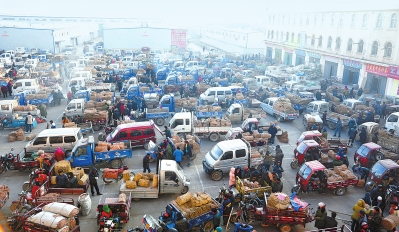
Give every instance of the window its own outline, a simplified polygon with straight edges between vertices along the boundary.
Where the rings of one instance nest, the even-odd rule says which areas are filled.
[[[214,96],[215,95],[215,91],[210,91],[207,96]]]
[[[125,131],[121,131],[120,133],[119,131],[117,138],[127,138],[127,132]]]
[[[154,134],[153,129],[147,129],[143,130],[143,135],[153,135]]]
[[[25,82],[25,86],[32,86],[31,82]]]
[[[130,135],[131,137],[140,136],[142,135],[142,131],[140,130],[132,130],[131,132],[130,130]]]
[[[306,21],[306,25],[309,25],[309,17],[307,17]]]
[[[367,27],[367,14],[364,14],[363,16],[362,23],[362,27],[365,28]]]
[[[358,42],[357,53],[362,53],[363,51],[364,42],[365,41],[361,40]]]
[[[287,32],[286,35],[286,42],[290,41],[289,40],[289,32]]]
[[[81,103],[77,103],[77,109],[81,109],[82,108],[82,104]]]
[[[74,155],[75,157],[86,156],[87,156],[88,152],[87,154],[87,148],[85,147],[79,147]]]
[[[390,28],[392,29],[397,27],[397,25],[398,15],[395,13],[393,13],[391,17],[390,24]]]
[[[294,37],[295,37],[294,33],[291,33],[291,40],[292,44],[294,41]]]
[[[340,50],[341,43],[341,39],[339,38],[337,38],[336,41],[336,45],[335,49],[338,50]]]
[[[330,26],[334,26],[334,13],[331,17]]]
[[[277,30],[276,35],[276,39],[278,42],[279,38],[279,32]]]
[[[172,171],[165,171],[165,180],[174,181],[175,181],[176,177],[176,173]]]
[[[64,136],[64,143],[71,143],[76,142],[76,140],[75,136]]]
[[[356,24],[355,19],[356,21],[355,15],[354,13],[351,18],[351,26],[352,28],[355,27],[355,22]]]
[[[352,39],[349,39],[347,43],[347,50],[346,48],[347,52],[351,52],[352,51],[352,47],[353,41]]]
[[[325,15],[323,13],[321,20],[321,24],[323,27],[325,19]]]
[[[190,119],[186,119],[186,124],[184,125],[190,125]]]
[[[389,117],[387,120],[387,122],[398,122],[398,118],[399,120],[398,116],[397,116],[393,114],[390,116]]]
[[[301,40],[301,34],[299,32],[297,39],[297,43],[300,44]]]
[[[175,128],[176,126],[183,125],[184,122],[183,119],[176,119],[173,124],[173,127],[171,128]]]
[[[389,58],[391,57],[392,53],[392,43],[388,42],[387,42],[384,47],[384,57]]]
[[[274,31],[272,29],[271,34],[271,38],[273,41],[274,35]]]
[[[222,160],[226,160],[234,158],[233,157],[233,151],[226,151],[223,155],[221,159]]]
[[[343,14],[341,14],[340,17],[339,22],[339,26],[342,27],[343,27]]]
[[[382,17],[383,19],[382,13],[379,13],[377,17],[376,26],[376,28],[381,28],[382,24]]]
[[[45,145],[47,142],[47,137],[38,137],[33,143],[33,145]]]
[[[315,42],[315,36],[313,35],[311,39],[311,46],[314,46]]]
[[[371,51],[371,55],[377,55],[378,51],[378,42],[376,41],[374,41],[372,45]]]
[[[316,13],[314,17],[314,22],[313,23],[315,27],[317,23],[317,19],[318,15]]]
[[[319,36],[318,43],[318,47],[321,47],[322,45],[322,36]]]
[[[63,143],[63,137],[61,136],[51,136],[53,137],[49,137],[49,143],[52,144],[59,143]]]
[[[217,91],[217,95],[220,96],[224,96],[224,91]]]
[[[239,149],[241,150],[236,150],[236,158],[246,157],[244,156],[246,156],[246,150],[244,149]]]

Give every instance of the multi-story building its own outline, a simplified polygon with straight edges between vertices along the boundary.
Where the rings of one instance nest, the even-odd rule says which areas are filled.
[[[266,11],[266,58],[287,65],[297,65],[311,62],[321,64],[324,78],[336,77],[342,80],[343,84],[350,86],[357,84],[368,92],[386,95],[399,95],[399,60],[398,56],[399,38],[399,7],[373,6],[362,6],[360,11],[349,11],[347,7],[342,7],[342,10],[326,11],[321,10],[309,12],[287,12],[270,10]]]

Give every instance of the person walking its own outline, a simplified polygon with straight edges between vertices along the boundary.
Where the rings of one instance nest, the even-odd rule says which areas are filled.
[[[367,142],[367,133],[365,127],[363,127],[359,135],[359,141],[362,145],[363,144]]]
[[[167,127],[169,126],[164,126],[165,130],[163,132],[166,138],[171,138],[172,137],[171,134],[170,128]]]
[[[361,210],[365,210],[366,203],[365,202],[363,199],[359,199],[355,205],[353,207],[353,213],[351,217],[352,221],[351,227],[351,231],[356,231],[358,227],[358,223],[360,218],[359,211]]]
[[[151,157],[150,153],[147,152],[145,156],[143,158],[143,173],[146,173],[147,169],[149,174],[150,172],[151,174],[151,170],[149,166],[150,161]]]
[[[273,124],[269,127],[268,132],[271,136],[269,143],[270,141],[270,144],[274,144],[274,140],[276,135],[278,131],[275,125],[276,124]]]
[[[318,208],[315,214],[315,227],[319,229],[324,229],[326,225],[327,211],[326,213],[325,203],[321,202],[318,203]]]
[[[26,129],[26,133],[31,133],[32,131],[33,119],[34,121],[33,117],[29,111],[25,119]]]
[[[90,188],[91,190],[92,196],[94,196],[94,187],[97,193],[97,195],[102,195],[99,190],[98,184],[97,181],[99,177],[99,175],[97,169],[93,167],[90,172],[89,175]]]
[[[182,168],[181,161],[182,163],[182,158],[184,155],[185,154],[181,151],[180,147],[176,147],[178,148],[174,151],[173,155],[175,159],[175,160]]]
[[[349,145],[352,147],[356,137],[357,133],[357,132],[356,128],[353,127],[349,129]]]
[[[184,155],[186,158],[188,162],[187,167],[190,167],[191,164],[190,163],[191,159],[193,155],[192,154],[192,150],[191,146],[187,140],[184,143]]]
[[[284,156],[284,154],[280,147],[280,145],[276,145],[276,152],[274,164],[275,166],[279,161],[282,164]]]
[[[338,119],[336,123],[336,128],[334,132],[334,138],[338,132],[338,137],[342,136],[341,135],[342,126],[342,122],[340,118],[341,117],[336,118]]]

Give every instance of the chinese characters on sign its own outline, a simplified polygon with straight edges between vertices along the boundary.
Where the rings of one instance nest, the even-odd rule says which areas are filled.
[[[172,46],[176,46],[178,48],[185,48],[186,46],[186,30],[178,29],[172,29],[171,32],[171,44]]]
[[[362,66],[361,62],[356,61],[347,59],[343,59],[343,65],[346,66],[357,69],[361,69],[362,67]]]
[[[394,78],[393,79],[399,80],[399,67],[391,66],[389,66],[388,69],[388,75],[386,75],[390,78]]]
[[[380,76],[387,76],[388,72],[388,67],[384,67],[372,64],[366,64],[366,72],[374,74]]]

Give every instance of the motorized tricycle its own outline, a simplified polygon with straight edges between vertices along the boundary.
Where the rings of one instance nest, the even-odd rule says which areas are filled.
[[[120,181],[123,177],[123,173],[124,171],[129,169],[128,166],[124,165],[124,166],[117,169],[111,169],[109,168],[105,169],[101,169],[99,170],[103,172],[103,174],[102,176],[104,183],[108,184],[113,182],[115,180],[116,182]],[[132,173],[131,171],[131,175],[134,175],[133,171]]]
[[[290,192],[294,192],[297,194],[301,192],[305,192],[316,191],[322,193],[328,189],[332,190],[335,195],[340,196],[344,195],[347,191],[347,187],[352,186],[356,186],[358,182],[358,178],[352,179],[331,182],[327,181],[327,177],[324,171],[327,169],[323,164],[316,160],[307,162],[302,165],[296,176],[296,183]]]
[[[306,131],[302,133],[300,137],[297,140],[297,147],[302,141],[307,140],[314,140],[320,144],[322,148],[328,148],[335,151],[339,149],[340,148],[344,148],[346,151],[348,144],[348,140],[344,140],[335,138],[325,139],[327,138],[322,137],[322,133],[317,130],[309,130],[311,131]]]
[[[105,225],[101,226],[102,231],[107,231],[109,232],[115,230],[119,230],[123,228],[123,225],[127,223],[130,218],[130,214],[131,198],[132,200],[131,194],[126,196],[125,201],[121,201],[121,197],[111,198],[105,198],[104,203],[100,203],[97,207],[97,224],[100,225],[100,222]],[[112,218],[105,218],[105,219],[101,217],[104,205],[108,205],[112,213]]]
[[[361,166],[369,168],[373,166],[377,161],[382,160],[384,159],[384,155],[381,151],[382,147],[379,145],[372,142],[370,142],[364,144],[358,148],[354,155],[354,162],[358,161]]]
[[[328,150],[333,150],[335,149],[326,148],[322,148],[320,144],[314,140],[304,140],[295,148],[294,153],[294,157],[290,164],[291,168],[295,169],[299,166],[306,162],[314,160],[320,160],[322,164],[328,168],[333,168],[333,160],[329,157],[327,155]],[[345,147],[344,146],[342,151],[346,154],[341,157],[341,161],[348,166],[348,159],[347,159]]]
[[[372,167],[369,173],[369,176],[368,181],[365,186],[366,191],[370,191],[378,185],[381,184],[384,186],[388,186],[391,182],[396,182],[397,178],[399,175],[399,164],[389,159],[383,159],[385,160],[380,160],[375,163]]]

